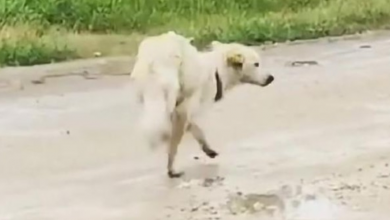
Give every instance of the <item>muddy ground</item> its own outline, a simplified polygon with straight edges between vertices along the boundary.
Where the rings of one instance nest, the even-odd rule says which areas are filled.
[[[181,220],[292,219],[323,220],[388,219],[390,196],[390,33],[377,33],[340,40],[323,39],[310,42],[272,47],[261,51],[264,59],[264,70],[275,75],[275,83],[267,88],[244,86],[235,89],[204,118],[202,124],[213,147],[220,152],[220,156],[213,160],[205,157],[194,140],[189,135],[185,138],[179,153],[176,167],[186,172],[184,179],[170,180],[165,175],[165,149],[152,151],[144,146],[137,133],[136,122],[139,112],[126,76],[132,62],[130,57],[90,60],[23,68],[4,68],[0,73],[0,220]],[[42,79],[43,75],[64,73],[74,76]]]

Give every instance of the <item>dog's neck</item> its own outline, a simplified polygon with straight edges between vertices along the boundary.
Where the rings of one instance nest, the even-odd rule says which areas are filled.
[[[215,103],[216,102],[220,101],[223,97],[224,90],[222,81],[221,80],[217,69],[215,73],[216,87],[216,93],[214,99]]]
[[[224,62],[224,54],[219,51],[209,51],[201,53],[201,58],[204,65],[209,67],[208,68],[212,73],[214,78],[213,83],[216,89],[216,92],[214,97],[214,101],[216,102],[222,99],[225,93],[240,83],[240,82],[236,76],[238,75],[235,69],[227,66]]]
[[[224,71],[220,71],[217,67],[216,69],[215,74],[215,83],[216,91],[214,99],[215,102],[220,101],[223,97],[225,93],[236,86],[240,84],[239,78],[235,77],[239,74],[234,71],[237,71],[230,68],[225,68]],[[220,74],[223,73],[225,74]]]

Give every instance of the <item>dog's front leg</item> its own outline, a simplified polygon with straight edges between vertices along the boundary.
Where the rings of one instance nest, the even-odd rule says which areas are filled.
[[[175,111],[172,116],[172,134],[171,139],[169,144],[168,155],[168,167],[167,165],[168,172],[168,176],[171,178],[177,178],[181,177],[184,173],[185,172],[176,172],[173,167],[178,148],[184,134],[187,121],[185,114],[182,114],[176,111]]]
[[[202,150],[207,156],[211,158],[216,158],[214,157],[218,156],[218,153],[210,147],[206,139],[203,131],[196,123],[192,122],[193,123],[190,123],[188,128],[194,137],[200,145]]]

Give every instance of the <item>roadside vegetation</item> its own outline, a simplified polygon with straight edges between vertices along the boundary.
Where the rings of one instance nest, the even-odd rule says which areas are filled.
[[[235,41],[251,44],[258,44],[268,41],[277,42],[289,40],[306,39],[355,33],[370,29],[386,28],[390,20],[390,0],[384,0],[33,0],[0,0],[0,65],[26,65],[39,64],[93,56],[93,51],[98,51],[105,55],[131,54],[135,51],[137,43],[144,36],[170,30],[195,37],[196,43],[200,46],[205,45],[212,40]]]

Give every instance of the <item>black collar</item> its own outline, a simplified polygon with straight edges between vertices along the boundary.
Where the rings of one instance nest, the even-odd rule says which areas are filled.
[[[215,73],[216,83],[216,87],[217,89],[216,94],[214,100],[216,102],[217,102],[222,99],[223,95],[223,87],[222,82],[219,76],[218,70],[217,69]]]

